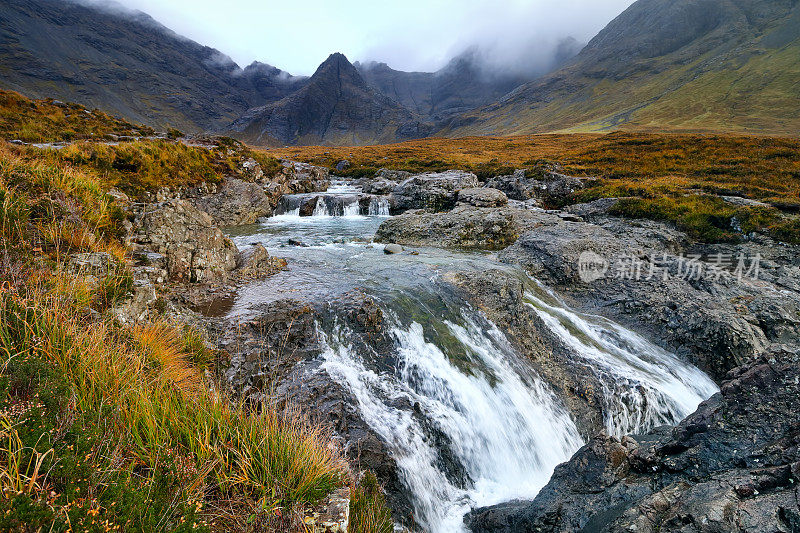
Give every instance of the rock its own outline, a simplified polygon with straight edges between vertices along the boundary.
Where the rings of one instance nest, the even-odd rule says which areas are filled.
[[[488,188],[471,188],[458,191],[457,196],[457,202],[478,207],[501,207],[508,204],[508,199],[505,193],[496,189]]]
[[[397,244],[391,243],[386,245],[384,248],[384,253],[387,254],[398,254],[402,252],[403,251],[403,247]]]
[[[513,243],[517,238],[520,228],[514,217],[514,210],[504,209],[479,208],[461,205],[446,213],[408,212],[385,220],[379,228],[375,236],[376,242],[389,242],[415,246],[434,246],[499,250]]]
[[[87,253],[76,253],[71,255],[68,264],[68,268],[74,272],[85,275],[102,276],[106,275],[120,263],[107,252],[89,252]]]
[[[263,181],[265,177],[263,170],[260,164],[252,158],[248,158],[242,162],[240,166],[242,175],[245,180],[249,182],[255,182],[257,183]]]
[[[720,196],[726,202],[737,206],[756,207],[768,208],[771,206],[769,204],[755,200],[737,196]]]
[[[293,238],[290,238],[286,243],[292,246],[307,247],[309,246],[305,243],[299,240]]]
[[[365,184],[362,188],[363,192],[367,194],[380,195],[388,195],[394,190],[397,185],[395,182],[384,179],[376,179]]]
[[[522,201],[537,198],[549,205],[561,205],[572,193],[585,187],[583,179],[572,177],[547,169],[535,169],[530,171],[522,170],[516,170],[513,175],[497,176],[487,181],[485,186],[502,190],[511,199]]]
[[[335,490],[325,498],[315,509],[312,514],[304,519],[304,523],[311,528],[311,533],[347,533],[349,524],[350,500],[350,487],[344,487]]]
[[[136,238],[138,245],[165,256],[168,275],[175,281],[202,282],[214,282],[227,280],[230,272],[236,268],[239,258],[239,253],[234,243],[217,228],[208,214],[199,210],[187,200],[172,200],[161,204],[148,206],[146,211],[137,217],[138,232]]]
[[[478,186],[477,178],[474,174],[455,170],[451,170],[446,172],[421,174],[410,177],[395,187],[389,199],[392,213],[401,213],[408,210],[424,208],[436,211],[442,211],[452,208],[456,202],[457,193],[460,189],[473,188]]]
[[[244,397],[259,399],[270,391],[280,380],[291,372],[296,363],[310,359],[319,354],[321,349],[315,324],[315,312],[308,304],[297,300],[286,299],[263,305],[258,311],[259,315],[241,322],[227,322],[223,325],[218,346],[232,354],[231,363],[226,373],[226,377],[233,390]]]
[[[209,214],[216,225],[231,226],[251,224],[255,223],[258,218],[271,215],[274,205],[260,185],[235,178],[227,178],[216,193],[203,196],[192,201],[199,209]]]
[[[242,260],[243,264],[237,272],[238,276],[243,279],[257,279],[267,277],[272,275],[283,269],[287,266],[287,262],[284,258],[271,257],[265,247],[261,244],[257,244],[242,254]]]
[[[283,160],[282,163],[283,168],[279,176],[273,179],[278,182],[285,182],[287,189],[285,193],[295,194],[300,193],[321,192],[326,191],[330,183],[329,179],[330,175],[327,168],[311,165],[306,163]]]
[[[684,234],[661,223],[595,217],[595,223],[565,221],[547,214],[531,215],[540,222],[499,255],[501,261],[521,265],[537,278],[568,295],[573,305],[584,310],[605,315],[648,335],[655,341],[685,357],[719,381],[727,371],[763,353],[770,343],[797,341],[800,329],[800,297],[795,290],[788,291],[770,284],[791,281],[793,274],[784,269],[770,281],[764,273],[759,280],[736,279],[730,271],[714,270],[711,261],[718,252],[733,257],[744,254],[755,257],[762,251],[766,255],[769,245],[747,252],[740,246],[728,251],[709,251],[705,258],[689,257],[688,242]],[[589,253],[604,267],[599,276],[584,279],[581,270]]]
[[[795,407],[800,391],[800,359],[796,353],[779,350],[730,372],[723,384],[721,392],[699,406],[697,410],[674,428],[660,427],[645,435],[618,439],[599,435],[577,452],[570,461],[557,467],[550,481],[532,501],[516,501],[473,511],[464,520],[474,533],[509,533],[523,531],[559,532],[578,531],[654,533],[668,531],[699,533],[727,531],[798,531],[798,482],[800,478],[800,411]]]
[[[393,170],[384,168],[382,168],[377,171],[375,175],[375,179],[381,179],[394,182],[400,182],[405,180],[409,178],[412,174],[406,171]]]
[[[336,164],[335,169],[337,172],[341,172],[345,170],[351,166],[350,162],[346,160],[341,160]]]

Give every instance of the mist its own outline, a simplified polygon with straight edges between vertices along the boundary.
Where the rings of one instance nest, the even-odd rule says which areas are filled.
[[[398,70],[435,72],[465,50],[476,51],[489,71],[523,74],[548,70],[568,38],[584,45],[609,22],[631,4],[634,0],[410,0],[388,3],[360,0],[341,1],[313,0],[291,2],[268,0],[232,0],[225,2],[206,0],[122,0],[126,7],[141,10],[177,33],[219,50],[242,66],[258,61],[270,64],[296,75],[310,75],[331,52],[341,51],[352,61],[383,61]]]

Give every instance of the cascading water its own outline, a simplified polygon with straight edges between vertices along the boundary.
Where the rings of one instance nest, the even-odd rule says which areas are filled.
[[[340,181],[333,181],[325,192],[284,195],[280,200],[275,211],[276,215],[291,216],[336,217],[374,216],[389,216],[389,203],[387,197],[362,194],[361,189]]]
[[[555,466],[569,458],[582,443],[575,423],[553,392],[529,367],[496,326],[464,302],[441,281],[441,270],[454,267],[472,269],[502,268],[523,275],[480,254],[467,254],[431,249],[421,250],[419,255],[384,255],[382,247],[366,243],[381,221],[377,216],[324,216],[318,199],[319,216],[274,216],[256,230],[234,238],[242,247],[259,239],[273,254],[290,258],[290,267],[266,282],[242,288],[231,315],[274,300],[305,295],[312,301],[330,301],[357,288],[371,295],[381,308],[392,346],[390,355],[377,353],[367,338],[355,343],[359,334],[349,329],[346,317],[335,315],[319,324],[325,340],[321,369],[352,394],[361,415],[392,453],[413,505],[415,522],[431,533],[463,532],[462,516],[472,508],[519,498],[533,498],[548,480]],[[591,368],[603,387],[606,429],[614,435],[644,431],[657,425],[676,423],[718,389],[706,375],[636,334],[608,320],[575,312],[553,293],[526,277],[526,301],[576,361]],[[371,198],[369,205],[358,203],[369,214],[389,214],[386,199]],[[281,204],[299,214],[301,195],[292,195]],[[346,184],[331,187],[339,198],[354,195]],[[285,247],[289,238],[302,241],[307,247]]]
[[[633,433],[641,433],[659,425],[676,423],[695,410],[699,403],[719,390],[707,375],[635,333],[603,317],[585,315],[571,310],[557,295],[535,282],[525,294],[526,301],[550,329],[571,349],[595,368],[605,388],[606,412],[605,426],[608,433],[617,436]]]
[[[350,343],[353,332],[339,326],[328,334],[323,368],[335,379],[348,387],[357,399],[362,416],[393,450],[403,481],[412,493],[416,519],[429,532],[463,531],[462,517],[473,505],[488,505],[516,498],[534,495],[547,481],[556,465],[568,459],[582,443],[574,423],[549,389],[534,375],[525,373],[515,365],[517,356],[501,332],[475,312],[463,309],[459,324],[433,317],[437,327],[424,327],[416,321],[406,325],[390,314],[398,361],[394,372],[375,372]],[[429,425],[446,438],[448,461],[459,472],[455,474],[442,466],[442,451],[430,432]],[[467,358],[458,365],[436,344],[455,343],[460,356]]]

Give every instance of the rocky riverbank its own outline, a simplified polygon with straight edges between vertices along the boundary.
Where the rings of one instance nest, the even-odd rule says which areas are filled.
[[[412,175],[382,170],[373,178],[361,178],[357,183],[365,194],[386,196],[393,215],[378,228],[375,241],[413,246],[495,251],[494,267],[479,271],[454,265],[439,272],[443,290],[452,290],[497,326],[533,371],[550,387],[572,416],[582,437],[591,443],[562,468],[534,502],[520,502],[472,512],[467,523],[476,531],[527,531],[529,523],[553,531],[569,531],[595,524],[610,524],[624,515],[633,524],[682,495],[702,480],[726,472],[733,458],[682,478],[688,467],[655,482],[637,470],[634,488],[622,495],[610,492],[621,481],[634,484],[634,465],[647,447],[649,461],[661,471],[672,471],[660,450],[675,449],[665,428],[643,437],[594,437],[608,430],[612,410],[598,374],[552,331],[530,301],[536,283],[509,266],[517,266],[561,295],[573,309],[614,319],[707,371],[723,388],[723,402],[711,400],[679,427],[717,408],[736,413],[741,429],[747,422],[764,424],[765,417],[729,389],[729,380],[762,376],[756,385],[791,384],[790,365],[800,341],[800,254],[798,247],[777,243],[762,234],[745,235],[739,244],[698,244],[678,230],[663,223],[627,220],[610,215],[613,198],[546,211],[539,206],[561,202],[588,181],[545,170],[538,174],[517,173],[480,183],[475,175],[458,171]],[[372,353],[376,366],[392,365],[397,355],[380,306],[358,290],[327,301],[311,301],[301,296],[272,301],[242,317],[225,318],[237,289],[275,274],[287,264],[260,245],[238,248],[219,227],[248,224],[273,213],[283,195],[324,191],[331,180],[325,169],[285,161],[279,175],[266,177],[254,161],[243,161],[240,174],[219,185],[160,191],[147,205],[129,204],[129,239],[136,258],[134,297],[115,311],[121,320],[141,320],[168,311],[186,321],[203,324],[216,347],[227,354],[230,362],[223,379],[236,394],[255,404],[268,399],[301,406],[312,418],[333,428],[354,468],[373,470],[381,480],[397,520],[412,526],[414,507],[388,443],[365,420],[352,393],[319,368],[323,349],[319,328],[346,327],[356,351]],[[438,464],[456,484],[468,485],[462,466],[447,453],[446,437],[430,425],[425,429],[429,439],[440,440]],[[719,507],[706,484],[692,494],[686,515],[702,520],[713,516],[696,508],[704,502]],[[772,500],[762,498],[752,506],[762,524],[772,524],[766,514]],[[719,425],[715,439],[743,439],[744,431]],[[762,398],[783,406],[790,394],[777,388]],[[769,460],[791,468],[796,454],[790,446],[783,457]],[[737,480],[732,494],[739,495],[746,466],[735,464]],[[775,524],[792,524],[794,514],[784,512]],[[766,453],[762,444],[754,443],[747,453]],[[763,378],[765,360],[776,375]],[[659,524],[676,524],[661,511]],[[789,436],[793,421],[786,417],[784,431]],[[600,511],[610,505],[620,513],[612,515]],[[553,509],[575,507],[563,516]]]

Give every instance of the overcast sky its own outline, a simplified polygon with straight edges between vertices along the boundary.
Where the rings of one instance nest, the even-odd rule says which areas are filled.
[[[634,0],[257,0],[118,0],[125,5],[145,12],[180,34],[223,51],[243,67],[255,60],[268,63],[295,74],[308,75],[333,51],[343,52],[352,61],[378,60],[386,62],[395,69],[431,71],[443,66],[447,60],[470,45],[478,45],[504,66],[543,60],[560,39],[571,36],[582,42],[587,41]]]

